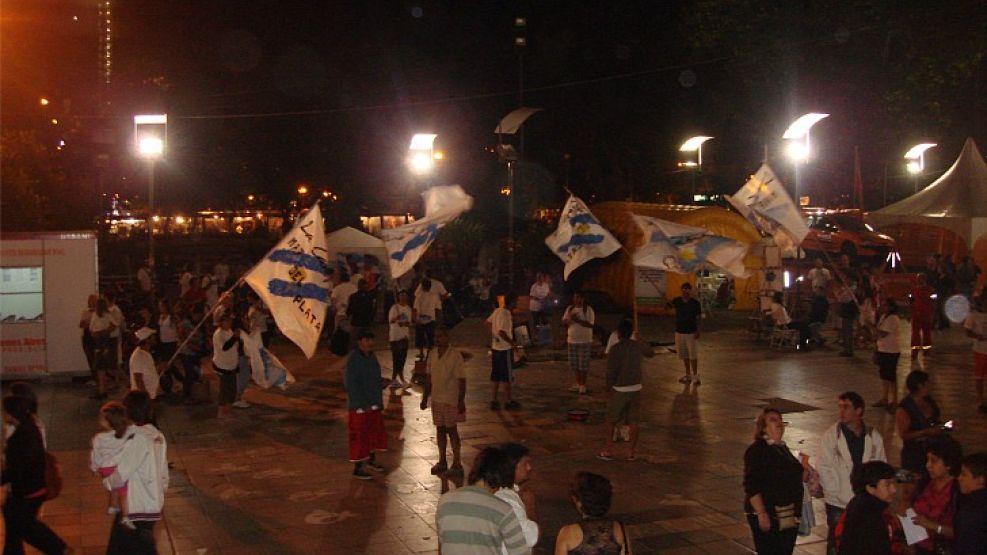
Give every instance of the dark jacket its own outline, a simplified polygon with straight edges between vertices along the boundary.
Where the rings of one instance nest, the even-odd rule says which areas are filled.
[[[884,514],[889,504],[868,493],[856,494],[846,507],[842,532],[839,539],[838,555],[883,555],[891,553],[890,535],[887,521]]]
[[[755,495],[761,494],[767,511],[774,519],[776,506],[783,506],[793,504],[797,516],[801,516],[803,492],[802,477],[803,467],[785,445],[769,445],[765,439],[758,439],[747,448],[744,457],[744,471],[743,484],[745,492],[745,510],[749,513],[755,512],[749,499]]]
[[[11,484],[11,494],[18,498],[24,498],[46,487],[45,476],[45,451],[41,434],[34,422],[27,422],[17,426],[14,432],[8,439],[5,452],[6,464],[2,474],[2,485]]]
[[[356,328],[362,328],[372,326],[374,322],[375,308],[375,298],[373,294],[368,291],[361,289],[351,295],[348,302],[347,311],[351,324]]]
[[[987,488],[982,488],[967,495],[960,496],[957,505],[957,511],[953,520],[953,525],[955,537],[953,546],[955,555],[982,555],[987,553]]]
[[[612,347],[607,359],[606,385],[608,390],[615,386],[627,386],[641,384],[641,373],[642,357],[654,357],[654,352],[650,345],[633,339],[622,339]]]
[[[366,410],[375,405],[379,408],[383,408],[381,378],[381,368],[374,353],[365,354],[358,348],[352,351],[347,359],[344,377],[344,384],[348,398],[348,406],[350,410],[362,409]]]

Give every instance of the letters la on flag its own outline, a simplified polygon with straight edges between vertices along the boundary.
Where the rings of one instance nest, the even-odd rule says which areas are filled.
[[[590,259],[606,257],[621,248],[621,244],[599,222],[580,198],[570,195],[562,211],[557,230],[545,239],[546,244],[564,263],[564,279],[568,280],[569,274]]]
[[[735,195],[726,197],[731,204],[757,228],[773,237],[777,245],[784,250],[792,249],[800,244],[809,231],[806,221],[786,190],[767,164],[763,164],[759,169]]]
[[[412,269],[437,236],[442,227],[454,220],[462,213],[472,208],[473,200],[459,185],[431,187],[423,194],[426,210],[424,218],[397,228],[382,231],[381,236],[388,254],[388,261],[392,278],[397,279]]]
[[[324,325],[329,299],[328,254],[323,221],[319,205],[315,204],[308,212],[267,256],[251,270],[244,278],[269,308],[279,329],[311,358],[314,354]]]
[[[651,268],[684,274],[692,273],[703,268],[706,263],[713,264],[734,277],[745,277],[749,275],[743,263],[749,247],[743,243],[724,237],[715,235],[703,228],[684,225],[660,219],[632,214],[634,220],[644,235],[644,240],[634,253],[632,262],[635,266]]]

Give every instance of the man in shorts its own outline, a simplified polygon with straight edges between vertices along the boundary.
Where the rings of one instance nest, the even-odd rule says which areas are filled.
[[[702,316],[702,308],[698,300],[692,297],[692,285],[684,282],[681,287],[681,296],[673,300],[670,304],[675,309],[675,345],[679,356],[683,362],[686,374],[680,379],[678,383],[700,385],[701,381],[698,374],[698,356],[699,322]]]
[[[457,424],[466,420],[465,408],[466,378],[465,360],[458,350],[450,348],[449,332],[447,328],[441,327],[435,330],[435,350],[431,352],[426,362],[427,374],[420,409],[425,410],[428,406],[430,397],[432,401],[432,418],[437,430],[437,441],[439,453],[439,461],[431,469],[432,476],[442,474],[460,476],[464,475],[461,460],[461,443],[457,428]],[[451,467],[448,466],[446,453],[447,435],[452,448],[453,458]]]
[[[640,416],[640,394],[642,387],[641,372],[642,358],[655,356],[651,346],[638,340],[633,329],[633,320],[624,319],[619,323],[617,331],[619,340],[608,353],[606,379],[608,403],[606,418],[608,425],[608,433],[605,449],[597,456],[603,460],[613,460],[614,430],[618,423],[625,422],[629,429],[628,445],[629,449],[628,460],[634,460],[638,433],[638,423]]]
[[[490,378],[492,385],[492,399],[490,405],[491,410],[499,410],[501,406],[499,400],[499,392],[500,384],[504,385],[506,400],[504,407],[508,410],[515,410],[520,409],[520,403],[512,399],[512,352],[517,346],[513,338],[513,327],[511,311],[514,307],[516,300],[514,294],[509,294],[505,296],[504,307],[497,307],[486,321],[491,331],[491,353],[492,367]]]
[[[344,376],[344,385],[347,393],[349,414],[348,421],[349,459],[354,465],[353,476],[366,481],[373,478],[368,471],[381,472],[385,469],[375,462],[375,452],[386,450],[387,443],[383,417],[383,407],[380,365],[373,351],[374,335],[370,329],[357,330],[357,346],[347,358]]]
[[[976,401],[978,406],[978,411],[987,415],[987,406],[984,402],[984,380],[987,375],[987,289],[974,299],[973,308],[964,323],[967,336],[975,340],[972,346],[973,354],[973,373],[975,384]]]

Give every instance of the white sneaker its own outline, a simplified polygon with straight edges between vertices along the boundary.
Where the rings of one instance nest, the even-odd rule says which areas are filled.
[[[572,392],[577,392],[580,390],[580,386],[578,384],[574,384],[569,387],[569,391]]]
[[[242,399],[233,403],[232,402],[232,406],[238,408],[248,408],[252,406],[249,402],[246,401]]]
[[[579,394],[583,395],[587,394],[587,388],[584,386],[579,386],[578,389]]]
[[[626,442],[630,442],[630,427],[625,425],[624,426],[620,426],[619,430],[619,434],[622,440]]]
[[[115,514],[120,512],[120,508],[111,506],[109,508],[108,506],[106,511],[108,515],[115,515]]]
[[[692,379],[689,375],[685,375],[679,379],[679,383],[686,384],[691,383]]]

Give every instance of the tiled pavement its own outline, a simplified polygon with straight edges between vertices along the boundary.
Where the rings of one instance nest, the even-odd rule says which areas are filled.
[[[574,470],[585,469],[608,475],[615,485],[614,513],[626,522],[638,553],[748,553],[752,544],[742,511],[742,459],[758,408],[770,402],[805,412],[787,413],[787,442],[814,455],[819,433],[834,421],[836,394],[852,387],[873,401],[881,388],[867,351],[859,351],[856,358],[844,359],[828,348],[808,353],[770,351],[764,343],[754,343],[742,329],[743,314],[719,315],[707,322],[701,344],[701,387],[680,386],[680,362],[667,351],[647,363],[639,461],[604,462],[595,458],[603,439],[602,360],[594,360],[590,396],[580,397],[565,391],[570,382],[565,362],[533,363],[518,372],[518,397],[525,406],[518,412],[490,412],[484,325],[470,318],[453,331],[454,344],[471,352],[467,422],[461,426],[467,463],[485,445],[510,440],[526,442],[533,451],[543,538],[535,552],[550,554],[558,527],[577,518],[567,498],[567,484]],[[340,553],[397,554],[437,552],[433,513],[440,493],[453,485],[428,474],[437,457],[430,415],[419,410],[419,392],[388,398],[386,411],[391,451],[380,458],[389,472],[368,482],[351,479],[346,454],[345,399],[341,385],[340,360],[324,354],[306,362],[291,345],[277,348],[300,381],[286,392],[250,390],[246,396],[254,405],[223,425],[213,418],[213,408],[163,404],[159,421],[169,441],[169,459],[174,463],[164,525],[157,526],[161,553]],[[106,495],[87,469],[88,444],[99,403],[87,399],[90,390],[80,384],[61,383],[38,386],[51,447],[61,459],[67,482],[62,497],[44,506],[44,520],[83,553],[103,553],[111,519],[104,513]],[[927,361],[944,414],[956,421],[956,434],[967,448],[987,449],[987,418],[973,411],[968,344],[956,327],[936,338],[941,345]],[[884,433],[894,463],[900,449],[890,414],[871,410],[865,418]],[[824,553],[825,518],[817,500],[818,526],[812,536],[800,539],[797,553]],[[668,320],[642,319],[643,336],[656,341],[669,339]],[[588,423],[567,423],[566,410],[577,407],[591,409]],[[899,370],[902,385],[910,364],[906,355]],[[381,351],[381,363],[389,367],[389,353]]]

